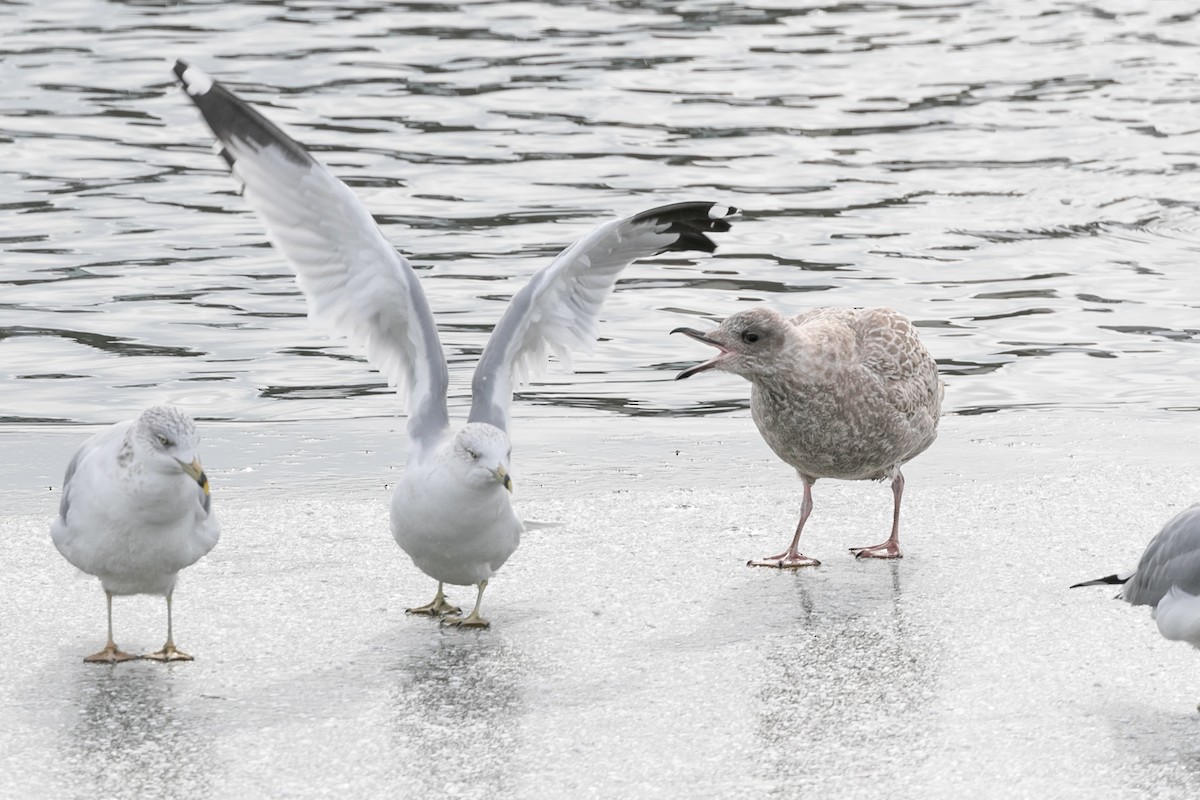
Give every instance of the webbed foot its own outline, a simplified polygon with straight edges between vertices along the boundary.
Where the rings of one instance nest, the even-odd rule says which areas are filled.
[[[479,616],[476,612],[472,612],[471,614],[465,617],[457,616],[442,617],[441,624],[445,626],[463,628],[471,628],[484,629],[490,627],[490,622]]]
[[[158,651],[154,653],[144,655],[142,658],[149,660],[153,660],[165,663],[175,661],[190,661],[194,660],[193,656],[177,650],[173,644],[168,644]]]
[[[461,608],[450,604],[444,594],[443,583],[439,582],[437,591],[433,600],[429,603],[423,606],[406,609],[406,614],[411,614],[438,617],[451,614],[461,614]]]
[[[857,558],[862,559],[897,559],[903,557],[897,541],[891,539],[881,544],[868,547],[854,548],[850,548]]]
[[[101,651],[83,658],[85,663],[104,663],[113,664],[131,660],[135,660],[139,657],[119,650],[115,644],[110,644]]]
[[[747,566],[764,567],[783,569],[791,569],[820,566],[821,562],[817,559],[805,556],[799,553],[785,552],[780,554],[759,559],[752,559],[747,562]]]

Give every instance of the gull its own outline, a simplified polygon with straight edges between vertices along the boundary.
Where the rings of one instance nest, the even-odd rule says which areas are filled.
[[[755,308],[729,316],[713,331],[705,333],[687,327],[672,330],[719,349],[717,357],[677,373],[677,380],[711,369],[735,373],[751,381],[751,414],[762,437],[780,459],[795,468],[804,485],[801,513],[791,544],[783,553],[749,561],[747,565],[786,568],[818,566],[821,562],[798,552],[799,539],[813,506],[811,487],[819,477],[853,480],[891,480],[894,505],[890,538],[878,545],[850,549],[860,558],[900,559],[899,522],[904,480],[900,467],[930,446],[936,437],[944,389],[935,364],[908,319],[889,308],[817,308],[790,318],[768,308]]]
[[[113,640],[112,601],[114,595],[152,594],[165,596],[167,607],[167,639],[162,649],[143,658],[161,661],[191,661],[193,657],[175,648],[172,627],[172,596],[179,572],[207,554],[219,540],[220,526],[211,509],[208,481],[197,455],[197,437],[194,422],[186,413],[172,406],[154,406],[143,411],[137,418],[120,422],[89,438],[76,451],[66,470],[58,516],[50,525],[51,538],[61,554],[75,567],[99,578],[107,600],[108,635],[105,649],[86,657],[84,662],[115,663],[137,658],[119,649]]]
[[[1071,588],[1099,585],[1121,585],[1117,597],[1135,606],[1142,605],[1152,606],[1152,615],[1162,636],[1168,640],[1185,642],[1200,649],[1200,502],[1184,510],[1166,523],[1145,549],[1135,570],[1075,584]]]
[[[705,233],[727,231],[736,208],[709,202],[675,203],[602,224],[566,249],[513,296],[490,337],[474,372],[468,422],[455,434],[450,427],[447,406],[448,369],[432,313],[411,264],[392,247],[352,191],[283,131],[200,69],[176,60],[174,73],[219,142],[220,152],[243,187],[244,198],[259,215],[276,247],[291,265],[307,301],[310,317],[349,337],[406,400],[410,449],[406,467],[390,504],[391,531],[398,544],[420,570],[439,583],[433,601],[408,612],[441,617],[443,624],[487,628],[479,608],[489,580],[517,548],[524,525],[511,507],[511,448],[507,430],[514,387],[543,365],[551,351],[564,362],[570,350],[589,351],[595,339],[599,313],[621,270],[637,259],[668,251],[715,251],[715,244]],[[477,587],[475,606],[467,617],[444,597],[444,584]]]

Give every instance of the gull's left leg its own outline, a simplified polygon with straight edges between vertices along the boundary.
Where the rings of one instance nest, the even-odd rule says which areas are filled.
[[[168,621],[167,641],[159,651],[143,656],[143,658],[162,662],[177,661],[189,661],[194,660],[192,656],[177,650],[173,641],[172,626],[172,592],[167,592],[166,598]]]
[[[475,605],[471,613],[465,618],[460,616],[446,617],[442,618],[442,624],[451,626],[460,627],[486,628],[490,626],[490,622],[482,618],[479,613],[482,597],[488,583],[486,579],[478,583],[478,591]]]
[[[902,557],[898,541],[900,509],[904,485],[903,475],[898,470],[892,482],[892,489],[894,497],[894,507],[893,524],[890,536],[885,542],[874,546],[858,548],[850,548],[858,558],[895,559]]]
[[[439,581],[436,595],[432,602],[422,606],[406,609],[406,614],[411,614],[433,616],[440,616],[448,614],[461,614],[461,608],[454,606],[447,601],[443,592],[443,582]]]

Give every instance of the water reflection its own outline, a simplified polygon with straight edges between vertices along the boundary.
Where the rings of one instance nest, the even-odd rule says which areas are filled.
[[[829,786],[849,764],[868,776],[881,764],[905,763],[915,767],[931,755],[929,743],[936,733],[926,707],[938,693],[939,671],[937,641],[927,629],[909,619],[901,588],[904,563],[871,564],[810,589],[805,575],[795,575],[795,620],[786,631],[775,631],[765,652],[756,732],[761,743],[760,774],[779,780],[771,794],[794,797],[797,785]]]
[[[212,777],[224,768],[215,752],[209,722],[197,717],[193,704],[175,697],[172,670],[161,665],[135,663],[77,670],[75,690],[78,719],[64,730],[60,748],[62,759],[77,776],[70,785],[80,787],[81,797],[124,797],[200,798],[212,796]]]
[[[454,631],[438,637],[425,651],[413,655],[396,673],[399,679],[392,692],[393,734],[399,757],[416,766],[409,773],[427,792],[452,795],[468,790],[475,796],[511,796],[518,776],[511,773],[512,755],[521,745],[521,719],[526,710],[525,685],[531,665],[492,631],[479,634]]]

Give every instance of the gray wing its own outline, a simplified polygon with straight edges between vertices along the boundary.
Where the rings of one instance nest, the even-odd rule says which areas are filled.
[[[629,217],[602,224],[561,253],[551,264],[535,273],[529,284],[515,294],[488,341],[473,377],[470,422],[485,422],[506,430],[514,385],[526,381],[534,371],[543,367],[550,352],[567,364],[570,350],[590,351],[595,340],[600,309],[622,269],[635,260],[668,251],[714,252],[716,245],[705,233],[727,231],[737,208],[708,202],[684,202],[651,209]]]
[[[70,505],[70,491],[71,483],[82,457],[90,442],[85,442],[85,444],[80,446],[76,451],[69,462],[65,472],[61,492],[59,512],[59,517],[62,521],[66,521]]]
[[[1200,595],[1200,502],[1189,507],[1167,522],[1146,548],[1134,573],[1125,584],[1121,593],[1122,598],[1134,605],[1156,605],[1172,586],[1177,586],[1189,594]]]
[[[197,68],[177,60],[173,71],[223,147],[221,152],[236,177],[243,182],[243,196],[264,222],[272,241],[292,266],[308,304],[309,314],[366,349],[367,358],[402,394],[407,391],[408,433],[419,449],[438,440],[449,425],[446,401],[448,370],[432,314],[412,266],[388,242],[350,188],[327,171],[303,147],[227,89]]]

